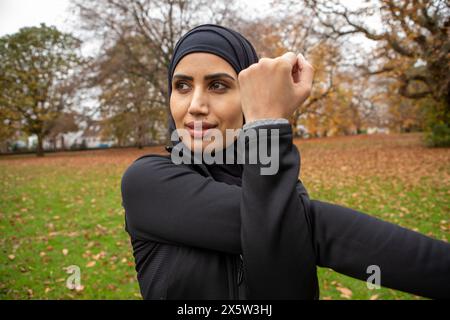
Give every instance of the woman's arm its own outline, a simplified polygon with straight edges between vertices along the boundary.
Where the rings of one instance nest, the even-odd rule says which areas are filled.
[[[280,134],[279,149],[279,172],[275,175],[263,177],[260,173],[261,164],[244,165],[242,188],[217,182],[210,178],[206,178],[184,166],[177,166],[158,157],[144,158],[135,162],[126,172],[122,181],[122,193],[128,232],[137,238],[243,254],[248,299],[267,298],[309,299],[317,297],[317,279],[313,246],[305,207],[297,191],[297,185],[300,163],[298,151],[292,143],[292,132],[289,124],[260,126],[256,128],[256,143],[271,136],[260,136],[260,129],[278,129]],[[247,141],[245,148],[247,156],[254,144]]]
[[[122,202],[126,215],[126,229],[134,238],[209,249],[234,254],[242,253],[240,237],[240,207],[241,187],[215,181],[212,177],[205,177],[186,165],[174,165],[170,158],[156,155],[151,155],[137,160],[127,169],[122,178]]]
[[[235,254],[242,253],[241,244],[241,213],[240,209],[241,187],[228,185],[203,176],[183,165],[176,166],[168,159],[157,155],[140,159],[130,166],[122,179],[122,189],[123,203],[126,213],[128,232],[134,237],[146,240],[205,248]],[[450,269],[450,244],[437,240],[345,207],[308,199],[307,194],[302,184],[297,181],[297,193],[306,206],[308,215],[304,218],[310,225],[318,265],[331,268],[338,272],[363,280],[368,279],[367,266],[378,265],[381,271],[381,285],[428,297],[439,298],[449,297]],[[299,211],[299,216],[303,216],[303,211]]]
[[[352,209],[319,201],[310,200],[310,208],[317,261],[318,266],[328,267],[346,275],[366,281],[371,273],[367,273],[367,268],[372,265],[379,267],[380,273],[380,285],[431,298],[450,298],[450,244],[443,241],[432,239],[424,235],[378,219]]]
[[[317,283],[315,263],[315,256],[313,250],[310,226],[307,220],[307,212],[303,202],[297,191],[297,185],[300,167],[300,157],[297,149],[292,142],[292,127],[288,124],[260,125],[250,129],[256,132],[255,136],[246,141],[245,146],[246,159],[242,178],[241,213],[241,242],[243,255],[245,276],[248,284],[248,297],[261,299],[274,298],[300,299],[311,298],[316,295]],[[260,170],[264,167],[261,163],[249,164],[249,154],[260,152],[261,142],[269,142],[274,134],[279,141],[278,149],[271,147],[272,157],[278,157],[279,163],[278,173],[271,175],[262,175]]]

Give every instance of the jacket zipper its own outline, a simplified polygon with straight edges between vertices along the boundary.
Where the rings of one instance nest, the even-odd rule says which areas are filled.
[[[232,257],[232,281],[231,285],[232,291],[232,299],[234,300],[238,300],[240,299],[239,290],[239,286],[241,283],[243,278],[242,271],[242,256],[238,256],[240,257]]]
[[[233,296],[234,294],[233,299],[235,300],[239,300],[239,296],[238,279],[238,270],[239,268],[237,260],[234,257],[233,259]]]
[[[239,287],[242,283],[243,279],[243,260],[242,255],[238,255],[240,256],[235,259],[233,259],[233,263],[234,267],[233,274],[234,275],[233,283],[234,299],[239,301],[240,297],[240,292]]]
[[[243,272],[244,274],[243,267],[243,257],[241,253],[239,256],[239,257],[238,278],[238,285],[239,287],[242,283],[243,279]]]

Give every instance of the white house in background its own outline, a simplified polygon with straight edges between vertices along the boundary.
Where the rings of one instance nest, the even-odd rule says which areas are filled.
[[[83,128],[85,129],[78,131],[82,133],[73,136],[74,139],[71,145],[85,146],[87,148],[108,148],[113,146],[117,141],[113,138],[106,139],[102,137],[101,126],[100,121],[95,120],[90,120]]]
[[[55,147],[59,150],[63,149],[64,144],[64,149],[79,148],[105,148],[112,147],[116,143],[116,139],[106,139],[102,138],[100,121],[94,120],[83,120],[79,125],[79,130],[75,132],[70,132],[58,135],[55,140],[49,139],[44,139],[43,144],[44,150],[53,150]],[[28,137],[28,146],[31,147],[37,144],[37,136],[33,135],[33,136]]]
[[[296,129],[296,135],[300,137],[303,137],[308,136],[308,130],[305,126],[301,124],[297,124]]]
[[[383,127],[370,127],[368,128],[367,129],[367,134],[389,134],[390,131],[389,128]]]

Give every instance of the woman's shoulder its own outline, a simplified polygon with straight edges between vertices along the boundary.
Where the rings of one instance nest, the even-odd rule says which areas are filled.
[[[152,188],[157,185],[160,185],[160,181],[164,180],[164,176],[167,176],[173,165],[170,158],[166,156],[157,154],[147,154],[136,159],[130,164],[122,175],[121,184],[122,194],[125,195],[134,194],[142,189]]]
[[[129,166],[131,167],[150,166],[167,165],[174,164],[171,160],[171,156],[169,155],[153,154],[147,154],[141,156],[133,161],[133,163]]]
[[[122,185],[127,184],[139,184],[144,181],[146,185],[153,182],[159,183],[160,182],[171,180],[184,174],[190,174],[196,172],[188,165],[173,163],[170,155],[152,154],[148,154],[140,157],[133,161],[125,171],[122,177]]]
[[[148,177],[161,171],[161,170],[166,171],[165,170],[173,168],[174,164],[171,160],[170,156],[157,154],[148,154],[139,157],[131,163],[125,171],[122,179],[136,178],[146,176],[144,177]]]

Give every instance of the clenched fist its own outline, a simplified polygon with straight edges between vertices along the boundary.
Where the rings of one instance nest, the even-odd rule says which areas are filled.
[[[282,118],[289,119],[296,109],[307,99],[311,92],[314,70],[310,63],[306,61],[302,54],[296,55],[292,52],[288,52],[283,55],[274,59],[262,58],[256,63],[239,73],[238,79],[241,97],[242,109],[247,123],[255,120],[267,118]]]

